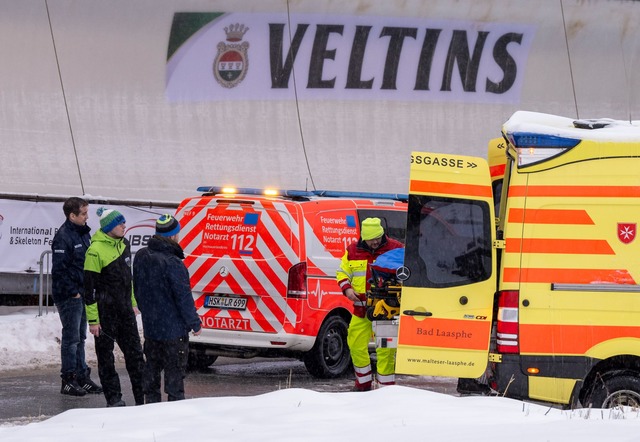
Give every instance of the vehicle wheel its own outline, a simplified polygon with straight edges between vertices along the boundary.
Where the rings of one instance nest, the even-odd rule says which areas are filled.
[[[347,321],[337,314],[326,319],[319,331],[316,341],[312,349],[304,355],[303,361],[308,371],[312,376],[323,379],[334,378],[339,377],[346,373],[351,366],[351,359],[349,349],[347,343],[347,332],[348,326]]]
[[[201,371],[205,370],[217,360],[218,356],[214,355],[205,355],[201,353],[189,352],[187,366],[188,371]]]
[[[367,307],[366,312],[366,317],[371,321],[375,321],[377,318],[374,317],[374,307]]]
[[[598,383],[591,394],[587,404],[594,408],[611,408],[621,406],[627,406],[636,408],[640,408],[640,378],[628,373],[611,377],[602,382]]]

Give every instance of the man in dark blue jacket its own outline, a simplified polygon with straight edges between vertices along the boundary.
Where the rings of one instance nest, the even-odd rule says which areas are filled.
[[[184,400],[184,380],[186,372],[188,354],[189,332],[199,336],[201,329],[201,323],[192,298],[188,271],[183,263],[184,253],[178,242],[179,238],[180,225],[176,219],[170,215],[163,215],[156,221],[156,233],[149,241],[147,246],[136,253],[133,269],[134,292],[141,315],[144,330],[145,378],[145,403],[161,402],[161,374],[164,370],[165,391],[169,401]]]
[[[85,358],[85,344],[87,329],[87,322],[83,297],[84,290],[83,281],[83,270],[86,251],[90,244],[90,227],[86,225],[88,218],[88,204],[83,198],[71,197],[62,204],[66,220],[55,234],[52,243],[52,295],[59,314],[62,325],[61,350],[61,374],[62,380],[61,393],[76,396],[83,396],[87,393],[102,393],[102,388],[90,380],[90,370],[87,366]]]

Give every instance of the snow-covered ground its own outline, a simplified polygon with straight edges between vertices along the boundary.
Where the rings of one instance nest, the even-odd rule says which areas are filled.
[[[365,393],[324,393],[292,388],[252,397],[223,397],[191,399],[174,403],[164,403],[117,409],[73,409],[45,421],[21,426],[0,427],[0,440],[4,442],[61,441],[138,441],[161,442],[193,440],[240,441],[397,441],[520,441],[640,441],[640,410],[583,410],[566,411],[499,397],[456,397],[408,387],[392,386]],[[0,371],[59,363],[60,320],[54,310],[39,318],[34,308],[12,311],[0,306]],[[95,362],[93,339],[89,336],[87,343],[87,356],[89,361]]]

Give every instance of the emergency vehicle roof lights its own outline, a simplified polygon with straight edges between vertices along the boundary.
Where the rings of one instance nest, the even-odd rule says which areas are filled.
[[[214,194],[233,194],[256,195],[281,196],[295,198],[323,197],[344,198],[382,199],[408,201],[408,194],[403,194],[360,192],[334,191],[330,190],[314,190],[310,191],[296,190],[283,190],[250,188],[237,188],[214,186],[202,186],[197,188],[198,192]]]
[[[508,133],[507,137],[511,144],[517,149],[518,155],[518,167],[528,166],[549,160],[565,153],[580,143],[581,140],[572,138],[561,137],[553,135],[524,132],[517,132],[513,133]]]
[[[395,200],[408,201],[408,194],[371,193],[373,192],[353,192],[339,191],[321,190],[312,191],[316,196],[331,197],[359,198],[384,199],[391,199]]]

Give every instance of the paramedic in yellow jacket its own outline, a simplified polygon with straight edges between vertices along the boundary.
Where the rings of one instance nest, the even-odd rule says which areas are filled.
[[[372,322],[366,318],[366,294],[371,276],[370,264],[381,254],[393,249],[404,247],[402,243],[386,236],[380,218],[367,218],[361,222],[361,236],[360,240],[349,245],[346,250],[337,273],[337,280],[345,296],[354,303],[354,312],[349,326],[347,340],[355,370],[355,391],[366,391],[371,389],[372,383],[372,371],[368,348],[372,333]],[[395,348],[377,348],[377,380],[379,385],[391,385],[395,383]]]

